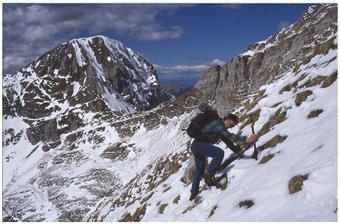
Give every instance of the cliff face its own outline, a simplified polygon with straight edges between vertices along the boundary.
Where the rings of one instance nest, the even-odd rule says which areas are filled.
[[[247,95],[257,90],[260,86],[271,82],[279,77],[284,73],[290,70],[297,70],[301,65],[305,64],[314,56],[321,53],[324,54],[330,49],[334,49],[337,30],[337,4],[321,4],[309,8],[297,22],[283,29],[277,34],[270,37],[264,41],[261,41],[250,46],[245,53],[237,56],[222,66],[218,66],[211,68],[205,72],[194,88],[202,92],[205,98],[215,102],[220,114],[223,115],[232,110]]]

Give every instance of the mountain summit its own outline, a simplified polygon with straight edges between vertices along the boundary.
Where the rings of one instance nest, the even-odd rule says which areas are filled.
[[[75,39],[59,45],[38,58],[15,74],[4,77],[3,82],[3,107],[4,117],[9,119],[20,118],[29,126],[25,131],[30,142],[34,145],[40,142],[48,143],[43,147],[45,151],[60,145],[61,135],[72,132],[86,125],[89,119],[83,114],[96,114],[100,121],[104,115],[109,119],[114,119],[121,116],[152,109],[163,101],[172,97],[162,89],[159,83],[157,73],[153,66],[143,57],[129,48],[125,48],[121,42],[102,36],[93,36],[95,37]]]
[[[14,75],[8,76],[4,79],[4,109],[5,115],[16,115],[34,118],[46,117],[54,113],[61,113],[70,107],[81,105],[89,111],[102,111],[108,109],[126,114],[153,108],[170,97],[160,87],[156,71],[151,63],[138,53],[129,48],[125,48],[121,42],[102,36],[96,36],[88,38],[79,38],[59,45],[38,58]]]

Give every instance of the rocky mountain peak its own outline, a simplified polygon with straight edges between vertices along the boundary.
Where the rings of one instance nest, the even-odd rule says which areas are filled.
[[[4,106],[5,114],[11,114],[15,113],[21,116],[36,118],[43,117],[62,110],[61,105],[75,106],[87,104],[87,111],[94,111],[111,110],[123,113],[132,113],[153,108],[161,102],[169,98],[159,85],[157,73],[153,66],[142,56],[131,49],[125,48],[121,42],[102,36],[95,36],[88,38],[83,38],[75,39],[59,45],[35,60],[20,71],[12,76],[8,76],[4,81],[4,88],[6,93],[4,97],[5,107]],[[14,92],[12,88],[14,84],[18,87]],[[16,110],[9,109],[14,103]]]
[[[121,42],[102,36],[75,39],[61,44],[39,57],[15,74],[5,76],[3,83],[3,109],[5,117],[23,117],[30,127],[26,130],[29,140],[33,145],[41,141],[51,143],[54,147],[59,144],[60,135],[67,133],[85,125],[84,114],[96,113],[100,116],[111,114],[111,118],[151,109],[163,101],[169,99],[170,95],[160,87],[156,70],[143,56],[129,48],[125,48]]]

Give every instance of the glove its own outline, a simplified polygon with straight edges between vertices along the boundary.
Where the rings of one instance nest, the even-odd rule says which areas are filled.
[[[246,140],[247,143],[253,143],[257,141],[257,136],[253,134],[249,136]]]

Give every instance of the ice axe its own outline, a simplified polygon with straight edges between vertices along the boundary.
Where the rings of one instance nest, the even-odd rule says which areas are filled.
[[[247,147],[241,150],[239,147],[234,145],[233,142],[229,141],[227,142],[228,147],[238,151],[240,152],[237,154],[233,154],[221,164],[218,170],[218,171],[222,171],[233,162],[239,158],[240,158],[239,155],[243,155],[250,147]],[[251,157],[257,160],[257,158],[258,152],[256,147],[256,143],[254,141],[254,151]],[[227,174],[225,173],[216,179],[216,183],[219,183],[222,179],[227,177]],[[255,134],[254,128],[254,124],[255,122],[252,116],[251,119],[251,124],[252,134]]]
[[[254,147],[254,151],[251,157],[255,159],[256,161],[258,158],[258,153],[256,145],[256,142],[254,142],[253,147]],[[255,122],[252,116],[251,117],[251,124],[252,134],[255,134],[254,127]]]
[[[231,164],[231,163],[239,158],[240,158],[239,155],[243,155],[250,147],[249,148],[247,147],[241,150],[239,147],[240,146],[235,146],[233,142],[229,140],[225,140],[227,141],[225,142],[230,149],[235,149],[232,151],[239,151],[239,153],[237,154],[233,154],[221,164],[218,170],[219,171],[221,171]],[[257,156],[258,152],[257,153],[256,143],[254,143],[254,151],[251,157],[257,160]],[[254,128],[254,124],[255,122],[252,116],[251,117],[251,125],[252,133],[255,134]]]

